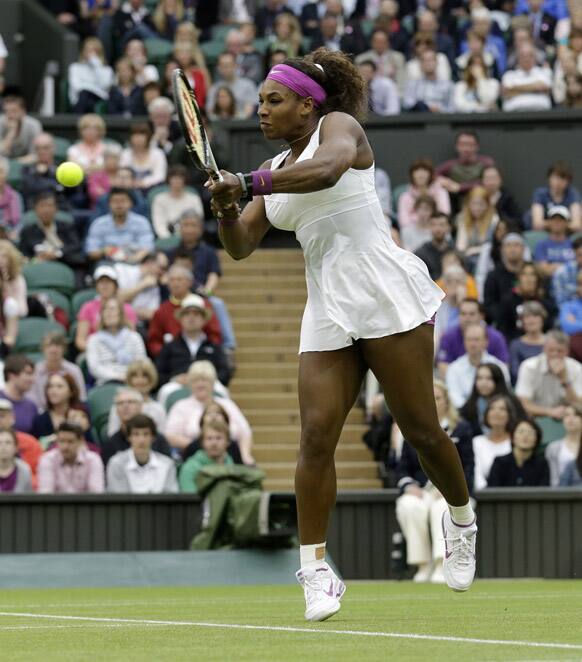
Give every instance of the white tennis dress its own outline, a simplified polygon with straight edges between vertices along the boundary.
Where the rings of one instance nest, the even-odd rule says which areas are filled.
[[[333,187],[315,192],[300,194],[275,193],[264,197],[267,218],[274,227],[294,232],[304,251],[308,297],[301,327],[300,352],[336,350],[351,345],[356,339],[381,337],[410,330],[431,319],[445,294],[430,278],[426,265],[415,255],[397,246],[392,238],[377,196],[374,183],[374,165],[364,170],[348,169]],[[312,158],[319,145],[319,135],[324,116],[297,162]],[[287,150],[272,159],[271,170],[277,169],[291,151]]]

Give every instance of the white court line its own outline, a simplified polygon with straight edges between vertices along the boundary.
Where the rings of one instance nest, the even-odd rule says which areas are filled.
[[[582,650],[582,644],[576,644],[489,639],[405,633],[349,630],[335,630],[318,628],[275,626],[265,626],[245,624],[214,623],[190,621],[179,621],[144,619],[131,619],[99,617],[57,615],[20,612],[0,612],[0,616],[75,621],[80,621],[106,623],[179,626],[226,629],[317,634],[330,634],[365,637],[374,637],[466,643],[514,646],[533,648],[542,648],[576,650]]]

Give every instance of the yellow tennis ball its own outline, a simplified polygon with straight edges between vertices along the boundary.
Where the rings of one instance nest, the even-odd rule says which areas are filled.
[[[81,167],[76,163],[67,161],[58,166],[56,173],[56,178],[59,183],[66,187],[74,187],[79,185],[84,179],[84,173]]]

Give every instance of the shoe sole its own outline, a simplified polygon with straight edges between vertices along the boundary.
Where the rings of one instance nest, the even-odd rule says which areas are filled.
[[[313,617],[311,618],[305,615],[306,620],[310,622],[322,622],[327,620],[333,616],[338,613],[341,608],[341,605],[338,600],[337,608],[332,611],[329,611],[329,613],[325,613],[320,617]]]

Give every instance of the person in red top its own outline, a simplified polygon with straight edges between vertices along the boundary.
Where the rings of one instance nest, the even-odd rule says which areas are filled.
[[[14,430],[15,419],[12,402],[0,397],[0,432],[8,430],[14,431],[17,439],[18,453],[19,457],[28,464],[32,473],[32,479],[33,489],[36,489],[36,475],[38,462],[43,453],[42,447],[38,440],[33,436],[27,433]]]
[[[193,282],[192,272],[180,266],[172,266],[168,272],[168,285],[170,296],[168,300],[162,303],[154,315],[149,325],[147,347],[151,356],[156,357],[160,352],[165,342],[171,341],[181,333],[181,325],[175,314],[185,296],[191,293]],[[212,312],[212,316],[202,330],[206,335],[209,341],[218,345],[222,344],[222,336],[220,324],[209,301],[205,298],[205,305]]]

